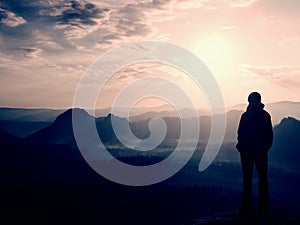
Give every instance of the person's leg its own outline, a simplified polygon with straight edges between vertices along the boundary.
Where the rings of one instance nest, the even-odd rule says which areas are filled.
[[[267,176],[268,172],[268,154],[266,153],[264,154],[262,154],[256,159],[255,164],[257,170],[259,181],[259,195],[260,199],[259,202],[259,210],[263,211],[267,211],[268,209],[269,197],[268,178]]]
[[[242,210],[251,210],[252,208],[252,178],[253,174],[254,162],[253,157],[247,154],[243,153],[241,153],[241,161],[243,176],[243,185],[244,191],[242,203],[242,207],[241,205]]]

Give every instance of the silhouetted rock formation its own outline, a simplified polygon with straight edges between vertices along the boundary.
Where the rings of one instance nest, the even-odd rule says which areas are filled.
[[[74,113],[76,117],[76,119],[80,121],[83,125],[87,120],[94,120],[94,118],[88,114],[85,110],[76,108],[74,109],[69,109],[63,113],[59,115],[51,125],[29,136],[27,139],[32,142],[43,143],[67,144],[69,144],[72,146],[76,146],[73,132],[72,119],[72,113]]]
[[[300,132],[300,121],[290,117],[283,119],[280,124],[274,127],[274,141],[272,149],[270,151],[270,161],[274,164],[281,167],[292,170],[300,172],[300,165],[299,161],[300,155],[300,140],[299,136]]]

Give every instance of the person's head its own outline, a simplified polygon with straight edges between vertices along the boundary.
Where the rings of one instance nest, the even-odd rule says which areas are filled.
[[[261,103],[261,95],[257,92],[253,92],[248,96],[248,100],[249,104],[256,104]]]

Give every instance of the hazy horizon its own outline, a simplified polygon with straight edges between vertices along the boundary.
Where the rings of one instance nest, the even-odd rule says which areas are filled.
[[[0,106],[0,108],[22,109],[43,109],[58,110],[62,110],[67,109],[74,108],[72,105],[64,107],[58,108],[60,107],[42,107],[36,106],[38,107],[33,106],[31,107],[13,106],[14,107],[7,106],[3,105],[5,106]],[[160,104],[162,105],[144,106],[135,107],[138,109],[143,108],[147,109],[148,108],[150,109],[164,107],[171,107],[169,108],[173,107],[167,104]],[[235,109],[235,107],[243,106],[247,106],[248,104],[248,102],[246,101],[244,102],[238,103],[233,105],[225,106],[225,109],[228,110]],[[263,102],[264,106],[268,105],[280,103],[300,103],[300,101],[296,101],[282,100],[284,101],[267,102]],[[210,110],[210,108],[208,107],[194,107],[198,110]],[[112,108],[112,106],[107,106],[105,107],[96,107],[95,110]],[[178,107],[181,109],[187,109],[187,107],[181,106]],[[127,107],[115,107],[121,109]]]

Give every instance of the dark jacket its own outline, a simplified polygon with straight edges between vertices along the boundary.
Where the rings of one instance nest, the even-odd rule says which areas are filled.
[[[243,113],[239,124],[238,133],[238,138],[237,148],[239,152],[247,152],[252,153],[267,152],[271,148],[273,140],[273,132],[270,114],[264,110],[264,105],[261,103],[257,103],[255,104],[249,104],[245,113]]]

